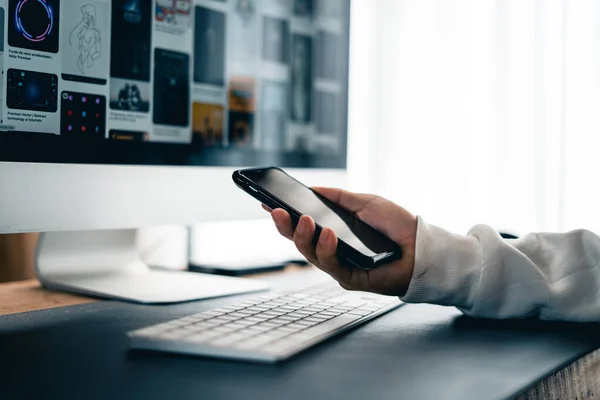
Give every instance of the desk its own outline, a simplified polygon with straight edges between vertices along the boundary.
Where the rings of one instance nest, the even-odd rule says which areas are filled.
[[[598,350],[585,356],[547,378],[518,398],[523,399],[540,399],[545,398],[576,399],[597,398],[600,394],[598,382],[600,378],[600,351]],[[60,307],[72,305],[91,303],[89,313],[99,313],[107,311],[101,306],[112,302],[96,302],[88,298],[47,291],[41,289],[37,281],[27,281],[18,283],[0,284],[0,313],[4,314],[42,309],[50,309],[59,311]],[[207,361],[198,361],[193,358],[166,357],[150,355],[142,356],[138,358],[133,357],[133,363],[144,368],[151,368],[160,367],[160,360],[172,366],[180,362],[198,368],[198,373],[207,373],[211,367],[207,365]],[[259,371],[268,372],[273,377],[289,378],[292,370],[299,364],[306,363],[306,358],[295,365],[291,364],[280,366],[278,370],[271,370],[257,367]],[[410,305],[405,308],[414,307],[417,311],[410,312],[400,309],[409,317],[417,315],[417,320],[411,322],[412,326],[427,325],[425,317],[419,322],[420,310],[437,312],[437,308],[430,306],[414,306]],[[232,364],[217,362],[214,368],[221,370],[227,370]],[[38,349],[44,349],[44,342],[33,341]],[[324,351],[323,347],[314,351],[308,358],[318,356],[318,351]],[[389,328],[390,319],[386,316],[382,326]],[[0,342],[0,353],[11,354],[11,350],[3,349]],[[22,359],[20,368],[28,369],[27,361]],[[249,367],[240,368],[252,374],[256,371]],[[45,320],[44,324],[52,324],[46,315],[41,319]],[[503,324],[495,324],[499,332],[503,330]],[[14,335],[8,337],[8,342],[15,339]],[[67,322],[69,317],[63,316],[62,321]],[[449,313],[446,309],[441,311],[442,315]],[[2,329],[2,317],[0,317],[0,333]],[[360,336],[361,332],[354,332],[353,336]],[[459,372],[454,372],[455,377],[462,376]],[[7,366],[6,357],[3,361],[3,367]],[[33,321],[30,314],[27,324]],[[333,345],[339,347],[343,344],[338,342]],[[18,317],[18,315],[12,315],[4,318]],[[398,393],[398,398],[403,398],[402,393]],[[401,364],[403,360],[399,358],[397,363]],[[0,398],[3,386],[0,384]],[[363,339],[371,337],[367,333]],[[462,398],[469,398],[468,393]],[[460,369],[459,364],[453,367]],[[465,376],[465,381],[471,377]],[[430,371],[423,371],[424,375]],[[0,382],[3,378],[0,373]],[[406,369],[406,364],[401,367]],[[466,354],[467,359],[471,355]],[[306,364],[301,367],[306,368]],[[274,387],[277,383],[273,382]]]
[[[86,297],[46,290],[42,288],[38,280],[28,280],[16,282],[0,284],[0,315],[17,313],[68,306],[72,305],[89,303],[97,300]]]

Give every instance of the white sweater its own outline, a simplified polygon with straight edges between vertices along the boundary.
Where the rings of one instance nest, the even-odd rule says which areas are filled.
[[[415,264],[413,275],[408,291],[402,300],[411,303],[430,303],[455,306],[469,316],[489,318],[513,318],[534,317],[549,320],[586,321],[600,321],[600,237],[588,231],[578,230],[562,234],[552,233],[534,233],[515,240],[504,240],[491,226],[477,225],[466,236],[454,234],[432,225],[419,218],[418,223]]]

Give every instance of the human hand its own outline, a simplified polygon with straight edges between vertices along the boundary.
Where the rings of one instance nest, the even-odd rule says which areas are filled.
[[[412,276],[414,266],[417,218],[401,207],[381,197],[367,194],[357,194],[338,189],[328,188],[312,188],[326,198],[358,216],[361,220],[388,236],[402,247],[403,253],[401,259],[380,266],[370,270],[365,270],[341,264],[336,256],[337,236],[330,228],[323,227],[317,245],[312,244],[315,231],[315,221],[309,216],[305,215],[300,218],[295,230],[289,213],[282,209],[272,210],[263,205],[265,209],[269,211],[280,234],[293,241],[298,249],[307,260],[333,277],[344,289],[351,290],[367,291],[386,295],[403,296],[406,292]]]

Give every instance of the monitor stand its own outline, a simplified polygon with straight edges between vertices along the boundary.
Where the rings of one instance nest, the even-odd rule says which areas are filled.
[[[254,280],[219,276],[183,271],[152,270],[141,260],[136,247],[136,230],[111,230],[106,231],[55,232],[41,233],[36,256],[36,274],[44,287],[52,289],[105,298],[152,304],[164,304],[216,297],[264,290],[269,287],[264,283]]]

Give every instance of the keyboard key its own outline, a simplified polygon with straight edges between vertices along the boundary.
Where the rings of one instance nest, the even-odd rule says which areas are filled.
[[[262,301],[253,299],[254,300],[249,300],[243,301],[238,304],[242,305],[251,306],[261,303],[261,302]]]
[[[334,311],[343,313],[351,310],[355,309],[355,307],[345,306],[336,306],[328,309],[326,310],[330,311]]]
[[[278,304],[272,304],[271,302],[268,302],[260,304],[260,306],[266,309],[271,309],[275,308],[279,306]]]
[[[356,310],[352,310],[347,312],[345,315],[346,315],[365,316],[370,314],[373,312],[369,311],[361,311],[357,309]]]
[[[271,330],[270,332],[269,330],[269,335],[272,336],[279,338],[285,337],[290,335],[296,332],[291,332],[275,330]]]
[[[213,311],[225,313],[229,313],[231,311],[229,310],[224,307],[220,307],[222,308],[218,308],[211,311]]]
[[[243,314],[245,316],[249,316],[260,313],[260,311],[249,311],[249,309],[245,309],[237,311],[238,314]]]
[[[343,314],[342,312],[338,312],[330,310],[326,310],[319,313],[318,315],[329,315],[334,317],[339,315]]]
[[[328,315],[324,315],[320,313],[319,314],[315,314],[310,317],[311,318],[323,320],[327,320],[333,318],[333,316]]]
[[[225,314],[225,312],[221,312],[212,310],[211,311],[207,311],[203,313],[204,315],[215,316],[219,316]]]
[[[222,324],[230,322],[230,321],[224,318],[217,317],[207,321],[212,321],[214,323]]]
[[[266,303],[273,304],[285,304],[286,302],[282,300],[280,299],[282,298],[276,298],[278,299],[274,299]]]
[[[211,327],[217,325],[209,322],[211,320],[203,320],[201,321],[200,321],[190,325],[188,326],[205,327]]]
[[[322,308],[318,308],[313,306],[312,306],[310,307],[306,307],[300,310],[303,311],[314,313],[316,313],[328,308],[324,307]]]
[[[291,317],[304,318],[308,316],[305,314],[294,312],[290,313],[285,315]]]
[[[308,316],[316,314],[319,311],[308,311],[304,309],[299,309],[301,310],[296,311],[296,313],[306,316]]]
[[[306,307],[315,303],[319,301],[315,299],[313,300],[303,300],[297,301],[293,303],[293,306],[299,306]]]
[[[263,313],[260,314],[276,317],[287,314],[287,312],[283,312],[270,310],[271,311],[267,311]]]
[[[309,317],[304,319],[301,321],[306,321],[310,322],[321,323],[327,320],[327,318],[321,318]]]
[[[266,308],[255,307],[251,307],[246,309],[243,311],[250,313],[256,314],[257,313],[263,312],[269,310]]]
[[[282,319],[284,318],[278,317],[280,318],[276,318],[268,321],[271,322],[280,324],[284,325],[283,324],[291,323],[290,322],[289,320]]]
[[[291,322],[292,321],[281,320],[277,319],[273,319],[262,323],[260,324],[271,324],[277,326],[282,326],[287,324]]]
[[[327,301],[319,302],[319,305],[324,306],[331,307],[339,305],[341,303],[337,303],[331,302],[329,300]]]
[[[230,305],[228,306],[224,306],[223,309],[235,311],[240,310],[246,308],[242,305]]]
[[[309,328],[306,325],[297,323],[294,323],[287,325],[284,327],[297,330],[301,330]]]
[[[191,316],[189,317],[182,318],[177,320],[178,323],[183,323],[187,324],[192,323],[197,321],[198,320]]]
[[[252,325],[254,326],[250,326],[246,329],[253,331],[260,332],[258,333],[268,331],[273,329],[273,328],[261,326],[262,325]]]
[[[284,305],[286,306],[282,306],[281,309],[287,310],[289,311],[293,311],[298,310],[304,307],[303,305]]]
[[[274,323],[269,321],[267,321],[262,323],[261,323],[257,326],[261,326],[269,328],[275,328],[279,326],[281,326],[281,324]]]
[[[243,318],[250,315],[251,314],[240,312],[235,312],[233,313],[227,314],[228,317]]]
[[[237,322],[232,322],[226,325],[228,327],[234,328],[237,329],[242,329],[246,327],[248,325],[244,324],[241,324],[236,321]]]
[[[232,316],[228,314],[229,315],[224,315],[219,317],[219,319],[223,319],[229,321],[233,321],[238,320],[244,317]]]
[[[223,333],[229,333],[234,331],[238,329],[237,328],[226,325],[222,326],[215,327],[213,330],[216,332]]]
[[[283,315],[285,316],[281,316],[280,319],[283,320],[293,322],[302,319],[302,317],[295,317],[288,315]]]
[[[244,319],[245,320],[240,320],[233,322],[236,324],[238,324],[246,326],[257,324],[256,323],[255,321],[248,321]]]
[[[302,325],[295,327],[291,327],[291,324],[276,329],[275,331],[284,332],[296,332],[306,328],[306,327]]]
[[[216,321],[213,319],[208,319],[210,320],[205,320],[201,322],[201,324],[205,324],[211,326],[216,326],[221,324],[220,322]]]
[[[258,333],[259,335],[259,331],[254,330],[250,329],[247,326],[247,328],[234,332],[237,334],[243,335],[245,338],[257,335]]]
[[[296,324],[300,324],[306,326],[313,326],[323,322],[325,321],[314,322],[312,321],[307,321],[305,318],[304,320],[300,320],[295,322]]]
[[[242,320],[243,321],[249,321],[257,323],[259,322],[263,322],[269,319],[264,317],[259,317],[253,316],[252,317],[248,317]]]
[[[338,329],[355,321],[361,317],[355,316],[351,316],[344,314],[333,319],[322,323],[313,327],[311,327],[300,332],[290,336],[291,339],[310,340],[322,335],[330,332],[333,330]]]

